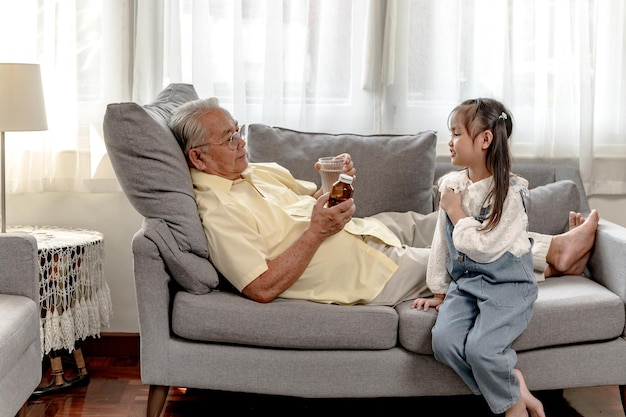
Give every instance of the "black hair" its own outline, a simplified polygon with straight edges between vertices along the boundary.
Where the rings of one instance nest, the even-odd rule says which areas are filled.
[[[495,99],[487,98],[477,98],[464,101],[455,107],[450,114],[448,121],[455,117],[463,124],[465,129],[474,140],[481,133],[487,130],[492,132],[493,138],[486,154],[486,162],[487,168],[494,178],[494,185],[485,198],[485,203],[493,198],[493,204],[484,229],[488,231],[493,229],[500,223],[504,204],[508,192],[512,165],[509,140],[512,133],[513,125],[512,114],[504,105]]]

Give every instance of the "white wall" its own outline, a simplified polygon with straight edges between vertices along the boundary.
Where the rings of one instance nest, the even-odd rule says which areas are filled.
[[[601,217],[605,219],[626,227],[626,218],[625,214],[626,206],[626,196],[621,195],[619,196],[594,196],[587,198],[592,209],[597,209]]]
[[[122,193],[89,194],[75,193],[46,193],[38,194],[7,195],[7,221],[9,225],[53,225],[97,230],[103,233],[105,249],[105,275],[111,291],[113,311],[110,327],[102,329],[102,333],[139,333],[137,310],[132,272],[131,239],[135,232],[140,228],[142,219]],[[626,227],[626,218],[623,214],[626,203],[626,196],[612,197],[590,197],[590,207],[598,209],[601,217]]]

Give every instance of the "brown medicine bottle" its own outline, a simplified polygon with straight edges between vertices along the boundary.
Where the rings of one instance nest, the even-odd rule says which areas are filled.
[[[334,183],[331,189],[328,203],[328,207],[331,207],[344,201],[352,197],[354,191],[352,185],[353,177],[349,175],[341,173],[339,177],[338,181]]]

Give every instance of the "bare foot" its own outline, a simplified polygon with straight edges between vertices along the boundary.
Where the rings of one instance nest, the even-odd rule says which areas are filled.
[[[520,402],[524,404],[529,413],[531,417],[545,417],[543,405],[539,399],[532,395],[527,386],[524,378],[520,370],[515,369],[516,374],[520,382],[520,388],[521,398]],[[505,415],[509,416],[508,412],[514,408],[518,406],[519,403],[512,407],[507,411]],[[518,414],[517,415],[523,416],[526,414]],[[511,414],[512,417],[517,414]]]
[[[579,226],[584,223],[585,219],[582,215],[581,213],[577,213],[573,211],[569,211],[569,230],[571,230],[576,227]]]
[[[594,208],[586,219],[579,213],[570,212],[569,217],[569,223],[570,229],[566,232],[553,237],[546,258],[548,265],[544,272],[545,277],[560,275],[579,275],[583,273],[595,242],[595,235],[599,219],[597,211]]]
[[[505,417],[528,417],[529,415],[526,406],[522,400],[521,400],[515,404],[511,407],[504,413]]]

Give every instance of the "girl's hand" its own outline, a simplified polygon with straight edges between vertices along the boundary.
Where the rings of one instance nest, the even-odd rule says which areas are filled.
[[[450,188],[446,188],[441,194],[440,202],[440,206],[448,215],[448,216],[454,225],[461,219],[466,216],[462,208],[462,197],[460,192],[456,192]]]
[[[440,305],[444,302],[444,298],[437,295],[432,298],[418,298],[412,302],[411,307],[419,310],[422,309],[427,312],[430,307],[434,308],[438,311]]]
[[[457,207],[460,208],[462,199],[460,192],[456,192],[451,188],[445,188],[441,194],[440,201],[440,207],[447,212],[451,209],[453,209]]]

